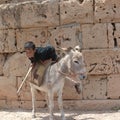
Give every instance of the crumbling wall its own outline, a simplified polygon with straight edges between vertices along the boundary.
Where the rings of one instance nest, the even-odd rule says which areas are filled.
[[[71,107],[72,108],[76,107],[82,109],[94,109],[101,108],[101,104],[102,105],[106,103],[107,108],[111,108],[116,106],[120,106],[120,94],[119,90],[120,78],[119,72],[120,73],[120,32],[120,1],[118,0],[53,0],[0,0],[0,6],[0,106],[2,107],[9,108],[13,107],[18,108],[31,108],[31,97],[29,84],[30,83],[26,82],[21,91],[19,96],[16,92],[28,69],[30,62],[25,55],[23,50],[23,46],[25,42],[30,40],[34,41],[37,46],[45,46],[46,44],[50,44],[54,45],[57,51],[57,46],[66,47],[73,47],[78,44],[81,46],[84,56],[88,74],[87,80],[83,81],[83,92],[79,95],[75,92],[74,84],[66,81],[64,89],[63,98],[65,102],[65,107],[67,108]],[[38,99],[37,107],[46,107],[46,105],[43,93],[39,92],[37,94],[37,101]],[[29,75],[27,82],[31,78]],[[98,107],[94,107],[97,103]]]

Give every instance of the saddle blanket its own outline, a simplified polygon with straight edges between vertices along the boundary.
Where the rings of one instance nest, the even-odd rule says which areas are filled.
[[[41,62],[37,62],[33,68],[32,67],[31,76],[32,77],[31,82],[39,86],[42,85],[44,78],[44,74],[46,70],[51,63],[51,60],[47,60],[47,61],[44,62],[46,63]]]

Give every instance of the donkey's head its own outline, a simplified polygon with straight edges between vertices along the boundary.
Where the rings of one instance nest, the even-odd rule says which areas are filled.
[[[82,90],[82,81],[80,80],[86,79],[87,75],[86,73],[86,69],[84,61],[84,58],[82,53],[79,47],[80,46],[76,46],[75,48],[70,50],[69,55],[69,59],[67,63],[68,63],[68,70],[70,74],[74,76],[72,80],[77,83],[75,87],[77,92],[80,93]]]
[[[70,58],[68,62],[69,73],[74,74],[77,78],[84,79],[86,78],[86,69],[83,56],[82,52],[80,52],[80,48],[77,46],[73,49],[71,49],[71,50],[69,54],[70,54]]]
[[[59,48],[64,55],[59,61],[60,65],[60,68],[58,69],[59,73],[60,73],[65,77],[71,80],[75,83],[76,83],[76,86],[75,87],[77,92],[80,93],[82,90],[82,82],[81,80],[85,79],[87,77],[85,64],[84,61],[83,55],[79,46],[75,46],[74,48],[68,47],[70,48],[64,48],[64,49],[59,47]]]

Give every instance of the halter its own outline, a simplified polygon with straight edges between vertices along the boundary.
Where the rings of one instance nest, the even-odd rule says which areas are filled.
[[[60,70],[58,70],[59,73],[63,75],[67,78],[75,83],[77,83],[77,81],[75,79],[77,75],[78,74],[75,74],[69,67],[68,69],[69,73],[67,74]],[[74,76],[74,79],[71,78],[70,75]]]

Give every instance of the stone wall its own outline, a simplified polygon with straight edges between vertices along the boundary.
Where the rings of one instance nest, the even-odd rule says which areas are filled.
[[[16,91],[21,83],[28,69],[30,62],[25,55],[23,50],[23,46],[25,42],[30,40],[34,41],[37,46],[44,46],[47,44],[51,44],[55,46],[56,50],[58,45],[64,47],[73,47],[79,44],[81,47],[84,55],[85,61],[87,68],[88,76],[87,80],[83,81],[83,92],[79,95],[77,94],[72,82],[66,81],[63,95],[64,103],[65,108],[93,109],[105,109],[105,107],[109,109],[120,106],[120,86],[119,88],[120,80],[120,42],[120,1],[118,0],[53,0],[0,0],[0,62],[0,106],[3,108],[31,108],[31,97],[29,84],[30,83],[26,82],[21,91],[20,95],[17,95]],[[43,93],[37,91],[37,107],[46,107],[46,105]],[[31,78],[29,75],[27,82]]]

